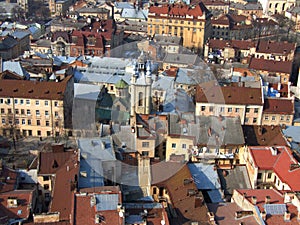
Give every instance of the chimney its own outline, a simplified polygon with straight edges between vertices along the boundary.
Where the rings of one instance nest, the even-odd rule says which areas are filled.
[[[263,211],[262,210],[261,215],[262,220],[264,220],[265,222],[266,218],[266,213],[267,212]]]
[[[284,214],[284,221],[290,221],[291,213],[288,211],[287,210]]]
[[[270,196],[266,196],[265,199],[265,204],[270,204],[270,201],[271,197]]]
[[[276,147],[270,147],[271,153],[274,157],[275,156],[277,155],[277,151]]]
[[[300,210],[298,210],[297,219],[299,222],[300,220]]]
[[[252,196],[251,201],[252,199],[252,204],[255,205],[257,204],[257,197],[256,196]]]
[[[197,208],[201,207],[203,202],[203,197],[199,195],[196,195],[195,198],[195,203],[194,207]]]
[[[260,135],[261,137],[262,133],[262,127],[260,125],[258,128],[258,135]]]
[[[295,164],[290,164],[290,171],[292,171],[296,169],[300,168],[300,164],[294,163]]]

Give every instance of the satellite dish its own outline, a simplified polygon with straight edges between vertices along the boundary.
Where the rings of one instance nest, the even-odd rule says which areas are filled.
[[[124,216],[123,212],[120,211],[119,213],[119,217],[123,218]]]

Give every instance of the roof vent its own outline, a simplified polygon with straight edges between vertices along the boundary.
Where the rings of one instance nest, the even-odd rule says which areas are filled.
[[[33,93],[33,89],[31,89],[27,92],[29,93]]]
[[[13,90],[13,92],[17,92],[19,90],[17,88]]]
[[[43,93],[48,94],[51,92],[48,90],[47,90]]]

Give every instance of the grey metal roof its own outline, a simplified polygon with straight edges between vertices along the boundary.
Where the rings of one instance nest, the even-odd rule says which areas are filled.
[[[155,89],[158,90],[163,90],[167,91],[173,89],[174,85],[174,79],[175,78],[166,76],[160,75],[159,75],[157,80],[152,83],[152,89],[155,90]]]
[[[25,38],[25,37],[30,35],[31,34],[27,31],[16,31],[11,34],[11,35],[16,38],[21,39]]]
[[[175,81],[175,82],[180,84],[195,85],[198,83],[197,79],[196,75],[197,76],[198,71],[191,69],[179,68],[177,74]]]
[[[117,146],[122,147],[122,145],[126,145],[126,148],[132,150],[136,150],[136,142],[135,133],[132,133],[131,128],[131,126],[120,126],[118,127],[119,131],[112,135],[113,139],[114,142]],[[116,129],[115,127],[114,129]]]
[[[194,65],[196,61],[198,56],[193,54],[183,54],[167,53],[163,61],[165,63],[183,64],[186,65]]]
[[[13,37],[9,36],[5,36],[4,40],[1,40],[0,43],[0,50],[6,50],[11,48],[18,44],[17,39],[16,41]]]
[[[76,98],[92,100],[96,101],[97,100],[101,89],[102,88],[97,85],[87,84],[78,83],[74,83],[74,98]]]
[[[119,202],[119,195],[117,194],[97,194],[95,195],[96,201],[96,210],[98,211],[115,210],[116,210]]]
[[[287,128],[282,130],[282,131],[284,135],[284,136],[289,137],[291,137],[293,142],[300,143],[300,127],[298,126],[288,126]]]
[[[79,176],[79,187],[82,188],[92,187],[99,186],[104,186],[104,181],[103,176],[105,175],[103,169],[102,163],[106,161],[116,161],[115,153],[114,153],[111,140],[108,136],[104,138],[80,138],[78,141],[78,146],[80,150],[80,157],[81,155],[80,164],[80,173],[86,172],[86,176]]]
[[[87,154],[87,158],[91,157],[100,161],[105,161],[116,160],[115,154],[112,145],[111,138],[109,137],[105,137],[101,138],[80,138],[78,141],[78,146],[80,149],[81,154]]]
[[[216,170],[214,170],[214,165],[210,164],[198,163],[189,163],[188,166],[191,173],[193,177],[193,179],[196,185],[199,190],[207,190],[220,189],[221,187],[219,180],[219,178]]]
[[[194,136],[198,144],[203,145],[209,146],[234,145],[240,145],[244,144],[244,138],[240,120],[239,118],[229,117],[222,117],[222,120],[220,122],[220,117],[212,116],[200,116],[196,117],[196,124],[189,123],[185,124],[179,124],[177,120],[179,119],[175,116],[171,116],[169,123],[169,133],[177,135],[185,135]],[[211,128],[212,134],[210,137],[208,134],[208,129]]]
[[[140,10],[129,8],[124,8],[122,11],[121,16],[122,18],[129,19],[136,19],[147,20],[148,16],[148,10]]]
[[[20,62],[7,61],[3,61],[5,62],[2,62],[2,71],[8,70],[17,74],[23,77],[27,76],[26,72],[23,69]]]

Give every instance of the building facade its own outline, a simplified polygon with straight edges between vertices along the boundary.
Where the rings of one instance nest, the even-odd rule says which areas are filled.
[[[162,34],[181,37],[183,38],[183,46],[190,49],[201,52],[203,51],[203,46],[205,42],[211,35],[211,25],[210,21],[211,15],[210,11],[205,7],[203,3],[199,3],[198,5],[191,6],[176,4],[172,5],[168,5],[150,6],[148,16],[148,35],[153,36],[156,34]]]
[[[18,137],[35,136],[45,137],[50,136],[57,137],[64,134],[72,127],[71,117],[73,97],[73,77],[69,76],[60,82],[42,82],[19,80],[2,80],[1,83],[0,105],[1,115],[1,129],[2,135],[18,138]]]
[[[262,90],[261,88],[240,87],[224,86],[225,87],[212,85],[214,86],[198,88],[197,90],[196,99],[196,108],[195,115],[206,115],[204,116],[214,115],[218,116],[218,115],[235,117],[239,117],[242,125],[260,125],[262,121],[263,106],[264,100]]]

